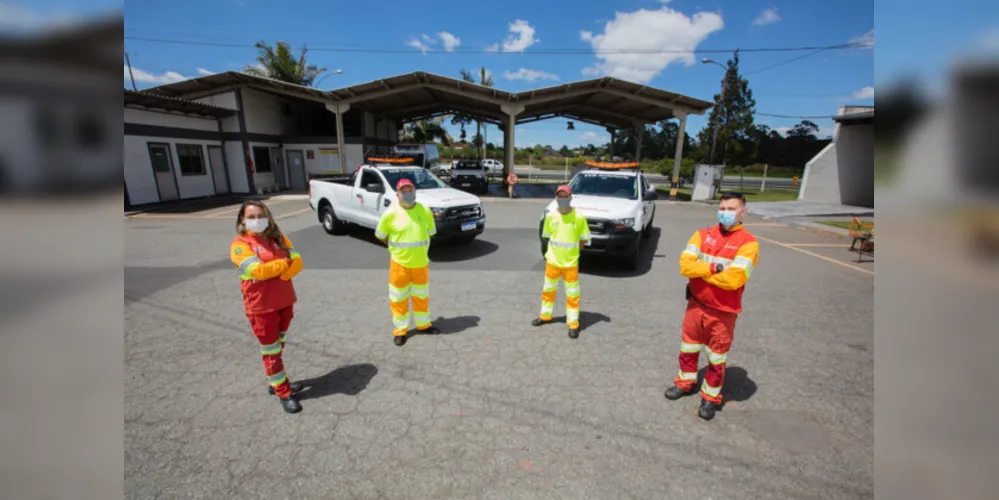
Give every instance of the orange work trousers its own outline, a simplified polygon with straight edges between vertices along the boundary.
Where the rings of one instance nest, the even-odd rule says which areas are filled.
[[[717,404],[722,402],[721,392],[724,380],[727,357],[733,338],[737,314],[717,310],[700,304],[689,299],[682,327],[682,342],[679,357],[679,371],[674,381],[674,385],[687,392],[692,391],[697,380],[699,352],[706,348],[709,364],[700,391],[702,398]]]
[[[578,267],[560,268],[546,262],[545,279],[543,288],[540,318],[545,321],[551,321],[553,313],[559,279],[564,281],[566,297],[566,321],[568,328],[574,329],[579,327],[580,288]]]
[[[293,305],[277,311],[248,316],[254,334],[260,345],[265,372],[276,395],[282,398],[286,398],[292,394],[289,382],[284,370],[282,355],[286,338],[286,334],[293,317]]]
[[[412,298],[412,307],[417,329],[424,330],[431,328],[429,305],[429,267],[413,268],[407,268],[392,260],[390,265],[389,276],[389,298],[394,327],[393,335],[398,336],[403,336],[407,334],[411,320],[410,308],[409,303]]]

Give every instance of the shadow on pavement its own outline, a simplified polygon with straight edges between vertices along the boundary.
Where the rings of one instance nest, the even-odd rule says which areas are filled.
[[[142,212],[164,214],[189,214],[226,207],[237,208],[244,200],[253,199],[266,203],[271,197],[286,193],[276,193],[272,195],[260,195],[240,194],[222,195],[203,198],[156,203],[135,207],[125,212]]]
[[[590,327],[602,322],[611,323],[611,318],[603,314],[594,312],[584,311],[580,311],[580,317],[579,321],[580,325],[580,332],[587,330]],[[566,317],[564,316],[553,317],[553,323],[566,323]]]
[[[647,274],[652,268],[661,233],[660,228],[654,226],[651,230],[649,236],[643,238],[637,269],[633,271],[624,267],[626,257],[608,256],[602,256],[598,254],[583,255],[580,261],[580,273],[606,277],[635,277]]]
[[[564,182],[553,182],[552,183],[540,184],[517,184],[514,188],[514,198],[554,198],[555,189]],[[501,182],[491,182],[489,185],[489,190],[488,194],[479,194],[480,198],[509,198],[509,194]]]
[[[472,328],[478,326],[481,319],[479,316],[459,316],[448,318],[440,317],[432,323],[433,325],[440,329],[443,335],[460,333]]]
[[[757,391],[757,386],[755,382],[749,378],[747,371],[743,367],[731,366],[726,368],[722,391],[722,397],[723,405],[719,410],[723,409],[725,403],[734,402],[743,402],[749,400]],[[708,367],[704,367],[698,371],[698,388],[702,382]]]
[[[322,376],[298,381],[304,386],[299,395],[299,400],[316,399],[335,394],[356,395],[363,391],[378,372],[378,368],[371,364],[365,363],[363,364],[350,365],[338,368]]]

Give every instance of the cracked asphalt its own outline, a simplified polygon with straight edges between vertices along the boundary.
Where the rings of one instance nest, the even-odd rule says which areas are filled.
[[[685,284],[676,262],[691,232],[715,219],[712,206],[658,202],[654,235],[645,245],[641,269],[631,273],[592,259],[584,261],[581,273],[583,331],[577,340],[568,339],[564,324],[530,327],[539,307],[544,268],[536,233],[543,200],[486,200],[487,231],[468,247],[434,246],[431,256],[431,311],[444,335],[412,337],[404,347],[393,346],[387,297],[388,253],[363,229],[346,236],[327,236],[301,199],[272,204],[281,225],[303,255],[305,269],[295,281],[299,299],[284,358],[289,376],[305,383],[302,413],[288,416],[268,393],[259,352],[242,309],[237,276],[227,259],[234,221],[223,212],[177,216],[143,215],[125,219],[125,497],[130,498],[484,498],[607,498],[873,498],[873,465],[873,263],[852,263],[847,241],[749,218],[746,227],[761,237],[761,259],[746,290],[744,314],[738,320],[724,390],[728,403],[710,423],[696,417],[697,398],[668,402],[662,395],[677,369]],[[564,315],[564,294],[560,286],[556,315]]]

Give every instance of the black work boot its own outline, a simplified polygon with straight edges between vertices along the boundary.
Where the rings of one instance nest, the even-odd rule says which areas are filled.
[[[393,340],[395,345],[398,346],[402,346],[406,343],[407,337],[407,335],[396,335]]]
[[[671,400],[675,400],[679,399],[684,396],[691,394],[692,391],[686,391],[674,385],[666,390],[664,395],[667,399]]]
[[[711,420],[715,416],[717,405],[710,401],[702,399],[698,412],[699,417],[705,420]]]
[[[569,328],[568,333],[569,337],[573,339],[574,339],[578,338],[580,331],[581,330],[577,327],[578,328]]]
[[[537,327],[541,326],[546,325],[552,322],[552,320],[547,320],[539,318],[535,318],[532,322],[531,325]]]
[[[298,393],[303,389],[302,383],[298,382],[290,382],[290,388],[293,394]],[[275,395],[275,391],[273,386],[268,386],[268,395]]]
[[[294,414],[299,412],[302,410],[302,406],[294,395],[291,395],[287,398],[280,398],[281,405],[285,412]]]
[[[422,334],[436,335],[441,333],[441,330],[435,326],[430,326],[430,327],[424,330],[417,330]]]

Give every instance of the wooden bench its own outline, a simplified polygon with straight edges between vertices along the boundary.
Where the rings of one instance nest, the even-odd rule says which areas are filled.
[[[861,221],[856,217],[853,217],[849,230],[849,234],[852,239],[850,250],[858,253],[858,262],[864,262],[863,255],[869,255],[873,261],[874,251],[874,223],[865,223]]]

